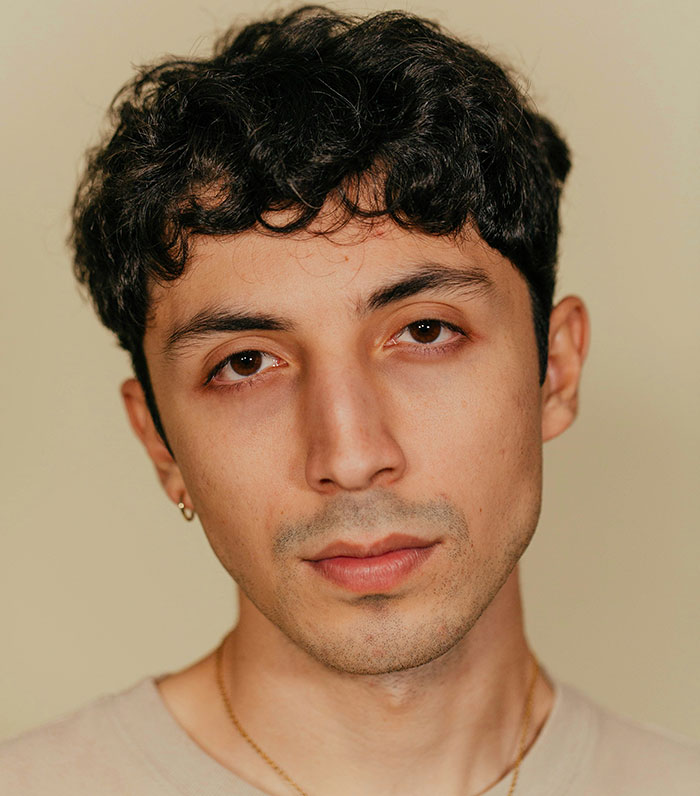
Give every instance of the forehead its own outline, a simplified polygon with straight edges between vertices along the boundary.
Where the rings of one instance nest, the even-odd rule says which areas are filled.
[[[523,277],[507,259],[491,248],[475,233],[465,234],[458,240],[442,236],[432,236],[403,229],[388,221],[367,226],[353,223],[328,236],[307,232],[285,235],[250,231],[227,237],[200,236],[192,241],[189,261],[183,276],[174,282],[152,286],[151,312],[145,340],[164,345],[173,332],[191,322],[199,313],[208,314],[223,312],[254,313],[290,319],[295,325],[314,323],[332,324],[342,317],[362,317],[382,305],[382,288],[390,290],[391,285],[405,285],[416,273],[435,272],[442,294],[470,293],[474,296],[487,294],[492,302],[530,301]]]

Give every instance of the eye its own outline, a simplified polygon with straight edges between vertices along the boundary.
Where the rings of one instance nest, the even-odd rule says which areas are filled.
[[[466,336],[464,331],[453,325],[436,319],[421,319],[406,326],[399,334],[394,337],[394,342],[409,342],[418,343],[424,346],[435,344],[439,347],[440,345],[448,343],[455,339],[456,335]]]
[[[220,363],[212,370],[207,379],[207,383],[213,380],[220,382],[239,382],[249,380],[269,369],[280,366],[281,362],[278,358],[259,350],[245,350],[231,355]]]

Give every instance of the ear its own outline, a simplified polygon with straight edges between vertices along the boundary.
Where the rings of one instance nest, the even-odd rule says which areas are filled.
[[[193,509],[192,503],[186,489],[182,475],[176,462],[156,429],[140,382],[133,377],[124,382],[121,388],[122,396],[131,426],[143,444],[156,469],[157,474],[164,489],[170,498],[176,505],[182,501],[188,509]]]
[[[549,345],[547,374],[542,389],[542,430],[543,442],[554,438],[570,426],[577,414],[578,406],[578,391],[582,368],[588,349],[590,334],[589,318],[584,303],[578,297],[570,296],[562,300],[552,311],[550,318]]]

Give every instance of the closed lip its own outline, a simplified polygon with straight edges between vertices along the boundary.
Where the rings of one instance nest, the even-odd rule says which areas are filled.
[[[428,540],[413,536],[402,534],[392,534],[382,539],[365,544],[342,541],[337,541],[330,544],[317,553],[305,559],[312,562],[326,559],[339,557],[368,558],[380,556],[396,550],[416,548],[427,548],[437,544],[439,540]]]

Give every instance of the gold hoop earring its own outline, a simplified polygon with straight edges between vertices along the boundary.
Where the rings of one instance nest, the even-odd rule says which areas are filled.
[[[183,516],[188,522],[193,520],[195,516],[195,511],[185,506],[185,505],[182,499],[177,505],[180,510]]]

